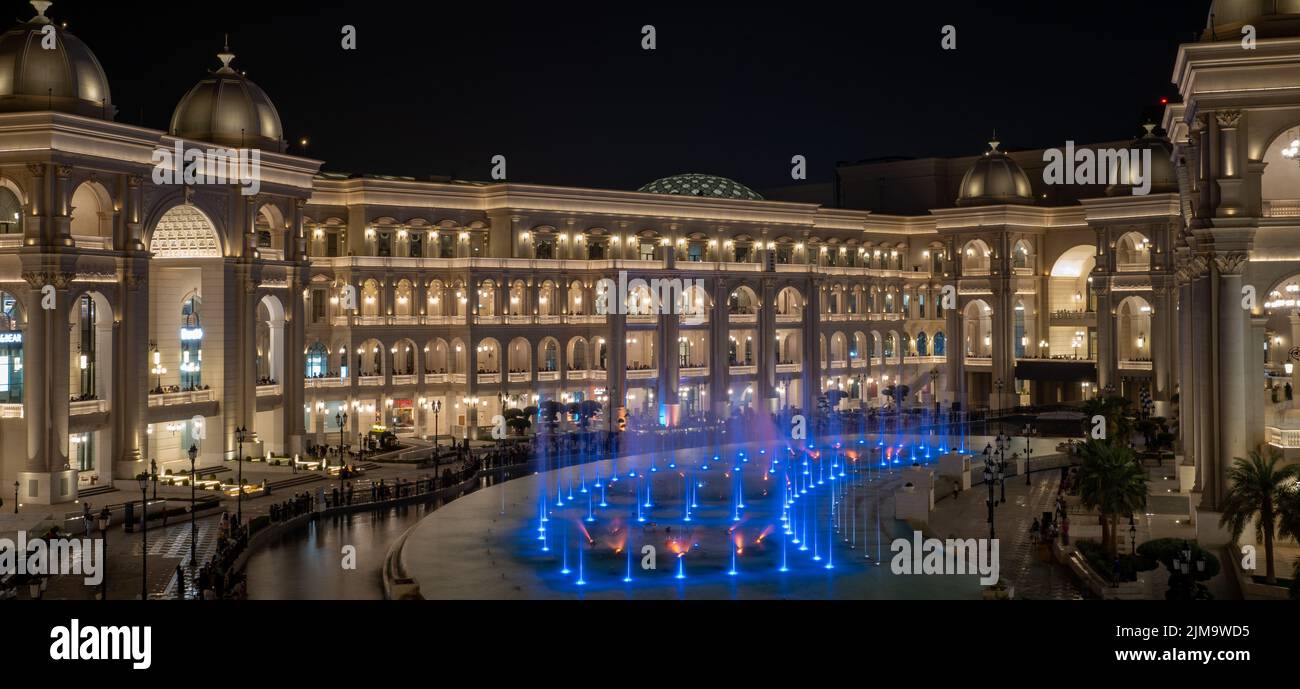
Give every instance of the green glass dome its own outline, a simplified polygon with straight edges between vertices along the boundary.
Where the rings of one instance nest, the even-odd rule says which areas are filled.
[[[762,201],[763,197],[746,186],[726,178],[705,174],[687,173],[657,180],[640,188],[638,192],[688,196],[747,200]]]

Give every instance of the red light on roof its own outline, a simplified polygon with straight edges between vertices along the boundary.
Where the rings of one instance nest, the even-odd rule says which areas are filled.
[[[1162,97],[1160,100],[1160,104],[1163,105],[1167,105],[1169,101],[1167,97]]]

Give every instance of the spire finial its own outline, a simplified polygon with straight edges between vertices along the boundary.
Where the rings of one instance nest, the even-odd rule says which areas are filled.
[[[222,63],[222,67],[217,71],[225,73],[226,72],[234,72],[230,65],[233,60],[236,56],[230,51],[228,33],[225,37],[223,50],[217,56]]]
[[[48,24],[52,21],[45,16],[45,12],[52,6],[53,2],[50,0],[31,0],[30,4],[35,8],[37,15],[30,22],[42,24]]]
[[[1146,137],[1153,137],[1154,135],[1155,124],[1151,122],[1146,122],[1143,126],[1146,132]]]
[[[1001,142],[1000,141],[997,134],[996,129],[994,129],[991,140],[989,142],[990,152],[997,152]]]

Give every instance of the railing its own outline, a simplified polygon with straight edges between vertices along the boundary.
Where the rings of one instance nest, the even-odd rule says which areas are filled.
[[[163,406],[171,406],[196,403],[209,402],[216,398],[213,389],[185,392],[154,394],[149,394],[148,406],[152,407]]]
[[[448,381],[452,384],[466,384],[468,380],[468,374],[462,373],[456,374],[450,374]]]
[[[757,323],[757,314],[751,313],[728,313],[728,322],[735,324],[752,324]]]
[[[420,320],[420,316],[410,315],[391,316],[391,325],[418,325]]]
[[[1121,360],[1118,363],[1118,368],[1122,370],[1153,371],[1153,361]]]
[[[561,317],[557,315],[540,315],[535,317],[538,324],[559,324],[561,321]]]
[[[537,380],[540,382],[551,382],[560,380],[560,372],[552,370],[548,371],[537,371]]]
[[[534,320],[532,316],[522,315],[510,315],[506,317],[506,324],[513,325],[523,325],[532,324]]]
[[[382,386],[384,382],[384,376],[380,375],[363,375],[358,377],[358,383],[360,386],[367,387]]]
[[[24,415],[24,404],[0,404],[0,419],[10,419],[14,418],[21,419]]]
[[[480,384],[499,384],[501,381],[501,374],[498,372],[494,373],[481,373],[477,375],[477,382]]]
[[[108,400],[85,400],[83,401],[71,401],[69,407],[69,415],[80,415],[100,413],[108,411]],[[21,411],[21,405],[17,405]]]
[[[341,378],[337,376],[331,376],[323,378],[310,378],[305,380],[305,386],[309,388],[336,387],[343,387],[349,385],[348,378]]]
[[[444,384],[448,382],[448,374],[442,373],[426,373],[424,379],[426,384]]]
[[[851,368],[866,368],[867,362],[863,359],[852,359],[850,363]]]
[[[992,357],[982,357],[968,356],[964,358],[967,366],[992,366]]]
[[[1270,426],[1266,428],[1267,443],[1276,447],[1285,449],[1300,448],[1300,429],[1284,429]]]
[[[708,367],[700,366],[690,366],[679,368],[679,377],[700,377],[707,376],[709,371]]]
[[[502,318],[499,316],[491,316],[477,315],[474,320],[476,324],[483,325],[498,325],[502,323]]]
[[[256,391],[256,397],[268,397],[277,396],[282,394],[282,386],[279,384],[272,384],[268,385],[258,385]]]
[[[571,370],[567,372],[567,380],[584,380],[588,378],[589,372],[584,370]]]
[[[1268,201],[1264,201],[1264,206],[1263,213],[1265,217],[1276,218],[1300,218],[1300,200],[1272,200]]]
[[[354,324],[358,326],[377,326],[386,325],[387,321],[387,318],[383,316],[371,316],[359,315],[354,317]]]
[[[634,370],[628,370],[626,373],[626,378],[630,380],[636,380],[653,379],[658,377],[658,373],[657,369],[638,369]]]
[[[729,373],[734,376],[745,375],[753,375],[757,373],[757,365],[734,365],[729,367]]]
[[[778,313],[776,316],[776,323],[782,324],[802,323],[802,313],[790,314],[784,314]]]
[[[508,383],[522,383],[529,382],[530,378],[530,374],[526,372],[521,373],[508,373]],[[540,379],[540,373],[539,375],[539,381]]]
[[[831,360],[831,369],[842,369],[848,367],[848,360]]]
[[[392,375],[392,385],[415,385],[417,382],[417,375]]]
[[[793,363],[783,364],[777,363],[774,371],[778,374],[783,374],[802,373],[802,363]]]
[[[660,318],[660,315],[629,315],[626,319],[627,324],[657,324]]]

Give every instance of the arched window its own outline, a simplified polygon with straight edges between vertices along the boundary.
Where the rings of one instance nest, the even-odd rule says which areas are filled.
[[[946,356],[946,338],[944,333],[940,332],[935,334],[933,341],[933,348],[934,356]]]
[[[318,342],[311,346],[306,357],[306,365],[305,374],[307,378],[319,378],[327,376],[329,371],[328,356],[328,350],[324,345]]]
[[[8,293],[0,293],[0,403],[19,404],[23,402],[23,338],[24,334],[21,330],[21,320],[20,308],[16,299]]]
[[[927,349],[928,345],[926,332],[919,332],[916,337],[916,348],[918,356],[928,356],[928,351]]]
[[[182,305],[182,326],[180,330],[181,359],[180,366],[180,382],[182,390],[192,390],[201,387],[202,340],[204,335],[199,315],[200,299],[197,295],[191,295]]]

